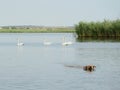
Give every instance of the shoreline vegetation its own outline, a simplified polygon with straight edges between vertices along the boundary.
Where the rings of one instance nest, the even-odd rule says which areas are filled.
[[[112,40],[115,36],[115,38],[120,38],[120,19],[116,19],[118,20],[111,20],[113,21],[107,20],[102,21],[104,22],[84,22],[82,21],[77,24],[74,26],[53,26],[55,27],[41,26],[28,25],[18,26],[1,26],[0,29],[0,33],[74,33],[74,34],[77,39],[81,39],[84,40],[82,39],[95,38],[101,38],[99,39],[103,38],[101,39],[105,38],[109,38],[113,37]]]
[[[74,27],[71,26],[67,27],[61,27],[63,26],[59,27],[52,27],[38,26],[4,26],[0,28],[0,33],[74,33],[75,31]]]
[[[94,37],[100,38],[104,37],[105,38],[116,37],[120,37],[120,19],[116,19],[118,20],[109,21],[111,20],[105,20],[102,22],[79,22],[79,23],[75,25],[75,30],[77,31],[75,31],[77,35],[77,38],[80,39],[84,37],[85,38],[89,38],[89,37],[93,38],[91,37],[96,38]]]

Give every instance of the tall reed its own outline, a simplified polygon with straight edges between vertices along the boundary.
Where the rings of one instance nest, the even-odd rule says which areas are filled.
[[[76,35],[77,33],[78,38],[83,37],[119,37],[120,35],[120,19],[116,19],[118,20],[109,21],[111,20],[105,20],[102,22],[79,22],[79,23],[75,25]]]

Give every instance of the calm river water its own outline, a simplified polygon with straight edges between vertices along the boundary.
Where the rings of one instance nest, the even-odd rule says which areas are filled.
[[[73,34],[69,33],[41,33],[15,34],[6,34],[2,33],[4,34],[0,34],[0,90],[120,90],[120,42],[110,42],[104,41],[96,42],[89,41],[91,42],[77,42],[75,39]],[[74,68],[66,67],[66,65],[79,66],[90,65],[88,64],[96,65],[96,67],[95,71],[91,72],[87,72],[85,71],[81,68]],[[64,36],[67,42],[68,41],[72,41],[73,43],[72,45],[64,46],[62,46],[62,40]],[[24,42],[25,46],[17,46],[17,38],[19,38],[21,42]],[[51,45],[45,45],[43,44],[44,40],[47,40],[51,42]]]

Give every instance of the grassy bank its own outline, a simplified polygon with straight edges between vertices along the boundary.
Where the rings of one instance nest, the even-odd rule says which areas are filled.
[[[4,29],[0,29],[0,33],[72,33],[76,31],[72,28],[41,28],[35,29],[37,28],[27,29],[6,29],[2,28]]]
[[[79,37],[77,38],[84,37],[120,37],[120,19],[118,19],[113,21],[107,20],[102,21],[104,22],[79,22],[79,24],[76,24],[75,28],[77,36]]]

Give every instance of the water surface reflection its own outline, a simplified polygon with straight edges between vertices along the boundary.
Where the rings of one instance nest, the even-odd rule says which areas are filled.
[[[79,42],[120,42],[120,37],[81,37],[79,39],[75,39]]]
[[[80,42],[76,41],[73,35],[74,34],[68,33],[41,33],[30,33],[26,34],[24,33],[22,34],[0,34],[0,89],[3,90],[68,90],[66,89],[73,90],[120,90],[119,84],[120,82],[120,44],[118,41],[110,42],[93,42],[95,41],[87,42],[86,41]],[[83,66],[87,66],[85,65],[94,65],[96,66],[95,71],[94,71],[90,73],[83,70]],[[62,46],[62,38],[65,36],[67,40],[70,40],[74,42],[72,45],[64,46]],[[25,44],[24,46],[20,47],[16,46],[18,37],[22,38],[22,40]],[[43,44],[43,39],[45,38],[49,38],[49,40],[54,44],[47,46]],[[74,67],[73,66],[77,67],[79,66],[82,68],[74,68],[66,67],[65,65]]]

